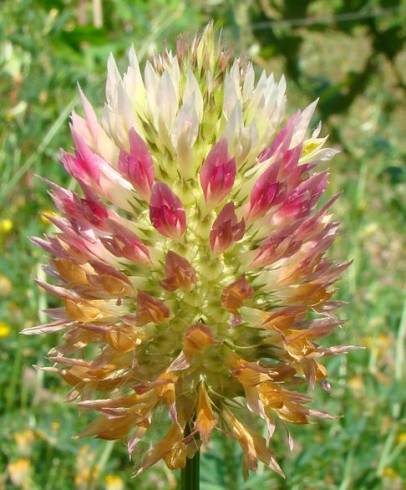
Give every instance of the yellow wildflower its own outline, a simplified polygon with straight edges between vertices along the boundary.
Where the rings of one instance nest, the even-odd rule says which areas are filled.
[[[10,326],[6,323],[4,322],[0,322],[0,338],[2,338],[6,337],[10,335],[11,330]]]
[[[80,448],[76,461],[76,472],[74,480],[75,482],[75,487],[79,490],[83,490],[88,489],[92,482],[94,482],[97,480],[99,473],[99,466],[95,464],[96,458],[96,454],[94,450],[89,445],[85,445]]]
[[[397,442],[400,444],[406,444],[406,432],[403,432],[399,434],[397,438]]]
[[[21,431],[14,434],[14,438],[15,440],[20,453],[24,455],[28,455],[31,451],[32,444],[33,444],[35,439],[35,435],[33,431],[29,429],[26,430],[22,431]]]
[[[8,464],[8,473],[10,478],[12,482],[16,487],[21,488],[28,489],[29,487],[30,477],[31,463],[29,459],[25,458],[21,458]]]
[[[398,476],[398,474],[394,468],[390,467],[386,467],[382,470],[382,474],[385,478],[392,479],[396,479]]]
[[[13,223],[11,219],[7,218],[0,220],[0,234],[4,234],[5,235],[9,233],[12,229],[13,227]]]
[[[0,275],[0,297],[4,297],[10,294],[12,287],[11,281],[5,276],[4,275]]]
[[[105,476],[105,490],[123,490],[124,488],[124,483],[121,477],[117,475],[109,474]]]
[[[364,390],[364,385],[362,376],[358,375],[351,377],[348,383],[348,384],[353,394],[358,396],[362,394]]]

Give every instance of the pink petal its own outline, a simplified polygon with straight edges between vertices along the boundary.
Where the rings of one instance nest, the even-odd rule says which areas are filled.
[[[236,174],[236,163],[234,158],[230,158],[228,154],[227,143],[224,138],[212,147],[203,164],[200,171],[200,180],[206,201],[212,204],[216,204],[222,201],[229,192],[233,186]]]
[[[231,202],[225,205],[214,222],[210,234],[209,238],[211,249],[215,252],[223,252],[234,242],[239,240],[243,237],[245,230],[245,223],[243,218],[239,223],[236,216],[234,203]]]
[[[85,118],[89,131],[92,136],[94,141],[97,142],[98,135],[101,129],[98,123],[96,114],[91,104],[79,86],[79,93],[83,109],[85,113]]]
[[[152,158],[144,141],[132,127],[129,132],[130,148],[130,152],[128,153],[122,149],[119,156],[118,167],[121,173],[132,183],[134,187],[144,199],[149,200],[154,180],[154,171]]]
[[[117,257],[124,257],[138,263],[148,263],[150,260],[149,250],[139,238],[132,232],[114,221],[110,220],[109,223],[109,228],[112,232],[110,238],[102,238],[101,241],[107,249]]]
[[[51,182],[48,182],[52,190],[51,195],[58,209],[65,214],[68,219],[77,221],[82,224],[87,222],[97,227],[103,227],[105,221],[109,215],[108,211],[92,192],[91,190],[84,185],[82,186],[85,190],[86,198],[80,198],[76,194],[57,185]]]
[[[247,217],[249,220],[258,218],[262,216],[270,209],[279,189],[279,184],[272,179],[274,172],[272,165],[261,175],[254,185],[250,197],[249,209]]]
[[[284,152],[284,151],[288,150],[293,134],[296,125],[300,118],[300,110],[290,117],[286,124],[277,134],[272,142],[271,146],[262,151],[258,158],[259,161],[262,162],[268,159],[275,153],[278,151]]]
[[[164,236],[171,238],[178,238],[186,231],[186,215],[180,200],[171,190],[166,184],[160,182],[156,182],[152,189],[150,204],[150,219],[153,226]]]
[[[73,177],[82,182],[82,181],[86,182],[88,179],[92,182],[99,183],[100,177],[100,170],[102,159],[89,148],[83,137],[72,128],[72,134],[76,150],[75,155],[64,153],[62,155],[62,163],[64,164],[65,168]]]

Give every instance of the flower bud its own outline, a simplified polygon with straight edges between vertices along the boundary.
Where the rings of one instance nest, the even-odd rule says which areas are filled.
[[[196,272],[187,260],[179,255],[172,251],[169,251],[166,256],[165,265],[165,279],[160,283],[167,291],[173,291],[179,288],[188,290],[193,288],[196,281]]]
[[[200,171],[200,181],[207,204],[215,205],[222,201],[229,192],[233,186],[236,174],[236,163],[234,158],[230,158],[228,154],[227,141],[224,138],[212,147],[203,164]]]
[[[243,218],[239,223],[236,215],[234,203],[227,203],[221,211],[213,224],[209,239],[212,251],[216,253],[225,251],[232,243],[239,240],[243,237],[245,229],[245,224]]]
[[[170,311],[168,307],[160,300],[142,291],[138,291],[137,302],[136,323],[138,326],[142,326],[146,324],[151,322],[156,324],[160,323],[170,316]]]
[[[109,221],[109,227],[112,233],[110,237],[102,238],[102,242],[107,249],[113,254],[118,257],[124,257],[129,260],[139,263],[148,263],[150,259],[148,249],[136,235],[124,227],[113,221]]]
[[[122,149],[119,156],[118,167],[120,171],[132,184],[142,198],[149,201],[154,180],[154,171],[152,158],[144,141],[132,127],[129,132],[129,136],[130,152],[128,153]]]
[[[224,307],[230,312],[236,314],[242,305],[244,300],[252,297],[254,293],[254,289],[252,287],[248,282],[244,276],[241,277],[225,288],[223,289],[221,297],[221,302]]]
[[[100,176],[100,162],[101,158],[93,152],[92,152],[83,138],[75,129],[72,129],[72,134],[76,150],[75,155],[64,153],[62,155],[62,161],[68,173],[69,173],[75,178],[82,182],[89,180],[96,182],[99,182]]]
[[[279,186],[278,182],[272,181],[272,174],[275,174],[274,170],[271,166],[262,174],[256,182],[251,192],[250,199],[249,208],[247,216],[247,220],[250,220],[258,218],[264,215],[270,208],[278,192]]]
[[[165,183],[158,182],[153,185],[149,211],[151,223],[159,232],[162,235],[169,238],[179,238],[186,231],[186,216],[180,200]]]

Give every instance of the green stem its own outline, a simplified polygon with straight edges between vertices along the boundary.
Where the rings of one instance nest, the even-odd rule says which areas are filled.
[[[181,490],[199,490],[200,486],[200,452],[198,449],[195,454],[192,458],[186,458],[186,463],[185,467],[181,471]],[[190,428],[188,423],[185,429],[185,438],[190,434]]]

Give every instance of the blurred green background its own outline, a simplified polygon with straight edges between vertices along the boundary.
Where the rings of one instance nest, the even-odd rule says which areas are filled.
[[[76,85],[78,80],[93,103],[101,105],[107,55],[112,51],[123,68],[126,50],[133,42],[141,58],[173,41],[180,32],[192,33],[212,18],[223,28],[226,43],[239,53],[280,76],[284,72],[288,82],[288,106],[291,113],[319,96],[318,117],[324,121],[324,134],[330,134],[330,142],[343,151],[332,163],[330,193],[343,192],[335,210],[344,226],[332,254],[342,260],[354,259],[353,265],[341,281],[337,297],[350,303],[341,310],[347,324],[328,343],[362,344],[368,348],[329,361],[331,395],[316,392],[317,406],[340,416],[336,420],[293,428],[296,445],[290,454],[283,439],[275,437],[276,452],[288,478],[284,481],[262,468],[245,483],[240,476],[240,451],[233,445],[216,438],[202,458],[202,490],[251,489],[327,490],[332,489],[406,489],[406,373],[405,362],[406,308],[404,293],[406,265],[405,242],[406,200],[406,102],[405,2],[390,0],[194,0],[0,0],[0,485],[0,489],[65,490],[175,489],[177,477],[160,464],[137,479],[130,479],[133,469],[123,444],[71,439],[86,424],[86,417],[64,403],[65,388],[54,378],[31,367],[43,363],[46,352],[55,343],[55,337],[21,337],[20,329],[44,321],[42,310],[54,301],[33,285],[34,279],[42,275],[40,265],[45,256],[30,244],[28,237],[46,232],[50,227],[43,213],[52,207],[47,191],[38,174],[69,186],[70,182],[56,161],[59,147],[69,147],[68,115],[77,102]]]

